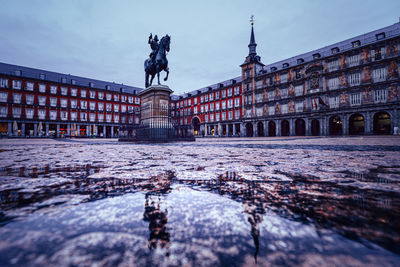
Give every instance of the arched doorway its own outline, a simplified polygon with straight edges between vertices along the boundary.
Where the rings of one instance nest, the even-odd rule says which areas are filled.
[[[376,112],[373,118],[373,133],[376,134],[383,134],[388,135],[386,134],[391,134],[391,119],[390,115],[386,112]]]
[[[314,119],[312,120],[311,121],[311,135],[314,136],[319,136],[320,134],[320,124],[319,120],[315,119]]]
[[[274,121],[269,121],[268,126],[268,136],[272,137],[276,136],[276,125]]]
[[[298,136],[304,136],[305,134],[305,121],[302,119],[297,119],[295,122],[295,134]]]
[[[257,135],[260,136],[264,136],[264,124],[262,122],[258,122],[257,125]]]
[[[191,124],[192,124],[194,132],[194,136],[195,134],[196,136],[201,134],[200,131],[200,121],[198,117],[194,117],[192,120]]]
[[[252,137],[253,135],[253,127],[252,123],[246,123],[246,136],[248,137]]]
[[[365,129],[365,125],[364,116],[358,113],[350,116],[349,121],[349,134],[351,135],[355,135],[364,134]]]
[[[343,133],[342,126],[342,122],[339,116],[337,115],[330,117],[329,122],[329,135],[342,135]]]
[[[288,121],[287,120],[283,120],[281,123],[281,135],[284,136],[289,136],[290,134],[290,126]]]

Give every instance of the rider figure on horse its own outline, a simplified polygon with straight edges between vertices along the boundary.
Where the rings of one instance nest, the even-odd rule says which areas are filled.
[[[157,35],[154,36],[154,38],[153,40],[152,34],[150,34],[148,42],[149,43],[152,50],[152,51],[149,56],[152,62],[154,63],[155,59],[155,57],[157,53],[159,46],[158,40],[159,42],[159,40]]]
[[[170,48],[170,35],[166,35],[159,40],[156,34],[153,39],[152,33],[150,35],[148,41],[152,50],[150,54],[148,59],[146,59],[144,63],[145,75],[145,86],[146,88],[150,86],[156,74],[158,80],[158,84],[160,84],[159,75],[161,71],[166,71],[166,76],[164,79],[165,82],[168,78],[169,70],[168,65],[168,61],[166,57],[167,52],[169,52]]]

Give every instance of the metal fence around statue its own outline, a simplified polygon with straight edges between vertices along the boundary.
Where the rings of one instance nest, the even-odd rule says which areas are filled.
[[[158,142],[181,141],[194,141],[193,130],[191,125],[180,125],[178,119],[172,119],[171,112],[168,107],[156,108],[149,106],[141,110],[140,124],[128,125],[124,125],[120,127],[119,136],[119,141],[127,141],[138,142],[142,141],[147,142]]]

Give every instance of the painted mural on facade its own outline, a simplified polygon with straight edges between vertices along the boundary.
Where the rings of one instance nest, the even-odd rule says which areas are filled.
[[[275,107],[275,114],[277,115],[281,114],[280,109],[281,111],[280,106],[280,105],[278,102]]]
[[[392,85],[391,84],[389,93],[388,97],[388,101],[394,101],[398,99],[400,92],[399,94],[400,87],[399,87],[396,85]]]
[[[277,87],[275,90],[275,99],[280,99],[280,91]]]
[[[294,73],[293,69],[290,69],[288,75],[288,80],[289,82],[293,80],[294,78]]]
[[[398,70],[398,66],[396,62],[395,61],[391,61],[388,66],[388,75],[389,79],[394,79],[398,78],[399,75]]]
[[[399,50],[397,45],[395,41],[391,41],[391,43],[390,41],[386,48],[386,54],[390,56],[392,56],[398,54]]]
[[[290,84],[288,91],[288,95],[291,97],[293,97],[295,92],[294,93],[294,88],[293,84]]]
[[[371,103],[373,102],[372,95],[371,87],[366,87],[368,88],[364,90],[362,94],[362,99],[364,103]]]
[[[347,77],[346,76],[344,72],[342,72],[339,78],[339,85],[342,87],[347,87],[348,85]]]
[[[296,112],[295,111],[295,106],[294,101],[291,100],[288,105],[289,114],[290,113]]]
[[[339,66],[342,70],[343,69],[347,67],[347,58],[343,53],[339,58]]]
[[[280,77],[278,73],[276,73],[274,77],[274,83],[280,83]]]
[[[370,52],[368,48],[363,48],[361,54],[361,64],[364,64],[369,62],[370,60]]]
[[[349,97],[347,93],[342,93],[340,96],[340,105],[341,107],[348,106],[349,102]]]
[[[263,113],[264,115],[268,115],[268,106],[265,104],[264,103],[263,109]]]
[[[362,75],[362,83],[370,83],[371,81],[371,71],[369,66],[367,66],[363,68]]]

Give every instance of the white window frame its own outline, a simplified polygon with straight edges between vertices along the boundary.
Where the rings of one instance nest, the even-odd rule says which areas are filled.
[[[46,106],[47,98],[46,96],[39,96],[38,98],[38,102],[39,106]]]
[[[38,109],[38,118],[40,119],[44,119],[42,120],[46,119],[46,110],[42,109]]]
[[[42,93],[46,93],[46,86],[47,88],[46,84],[39,84],[39,92]]]
[[[33,105],[34,103],[34,95],[28,94],[26,95],[25,96],[26,104],[29,105]]]
[[[362,101],[362,93],[360,92],[358,93],[354,93],[350,94],[350,105],[352,106],[356,106],[361,105]]]
[[[18,90],[20,90],[22,86],[22,81],[20,80],[13,80],[12,83],[12,88]]]
[[[0,102],[4,102],[2,103],[8,102],[8,92],[0,92]]]
[[[57,86],[55,85],[50,85],[50,93],[53,94],[57,94]]]

